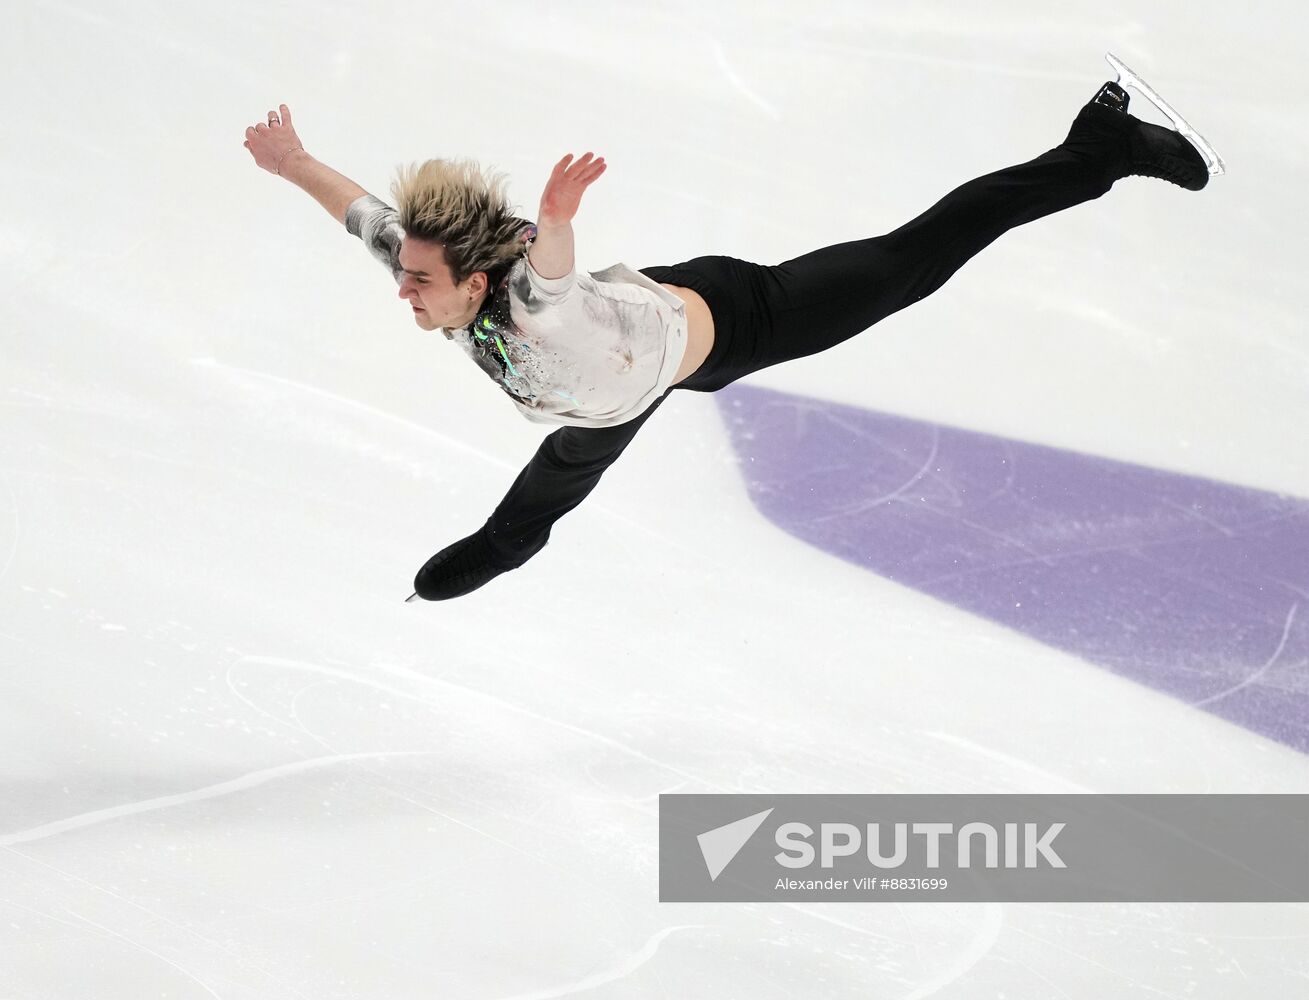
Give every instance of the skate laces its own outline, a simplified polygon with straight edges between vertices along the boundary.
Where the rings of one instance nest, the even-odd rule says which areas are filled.
[[[1138,120],[1131,144],[1131,156],[1128,176],[1143,176],[1161,179],[1189,189],[1207,179],[1207,169],[1200,154],[1186,138],[1176,131]]]

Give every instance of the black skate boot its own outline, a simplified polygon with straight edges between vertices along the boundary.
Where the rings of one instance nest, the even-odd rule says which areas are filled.
[[[414,587],[417,596],[429,601],[445,600],[466,595],[479,588],[500,575],[519,567],[543,548],[548,540],[548,534],[531,545],[506,553],[503,542],[497,545],[489,528],[484,525],[481,529],[445,548],[428,560],[415,576]]]
[[[425,600],[431,601],[451,599],[473,592],[506,570],[494,561],[482,535],[478,532],[450,545],[429,559],[416,575],[414,586],[416,593]]]
[[[483,531],[479,531],[447,547],[429,559],[415,576],[414,587],[418,596],[429,601],[445,600],[465,595],[477,589],[513,567],[503,565],[491,550]]]
[[[1174,130],[1142,121],[1127,113],[1130,98],[1124,89],[1114,82],[1106,82],[1091,101],[1080,111],[1065,143],[1089,146],[1098,142],[1110,146],[1110,181],[1129,176],[1155,177],[1194,191],[1202,190],[1209,181],[1209,170],[1204,158],[1191,142]]]
[[[1127,112],[1130,101],[1130,97],[1124,89],[1112,82],[1106,82],[1090,103],[1100,104],[1121,112]]]

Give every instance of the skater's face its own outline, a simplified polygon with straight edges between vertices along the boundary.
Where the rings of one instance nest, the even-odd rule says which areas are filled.
[[[444,257],[444,250],[441,244],[407,237],[403,240],[399,255],[400,264],[404,271],[397,294],[411,306],[416,324],[424,330],[462,327],[473,320],[488,288],[485,272],[476,272],[462,283],[456,284]]]

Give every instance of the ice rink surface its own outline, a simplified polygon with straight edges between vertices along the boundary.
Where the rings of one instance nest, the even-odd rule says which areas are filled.
[[[5,210],[0,229],[0,1000],[451,998],[1259,998],[1309,995],[1309,906],[1262,904],[662,904],[657,901],[657,796],[664,792],[1309,792],[1309,364],[1302,4],[819,2],[387,4],[16,3],[4,15]],[[398,163],[466,155],[510,174],[512,198],[530,218],[554,161],[592,149],[610,163],[576,218],[578,268],[640,267],[723,253],[766,264],[898,227],[961,182],[1053,147],[1108,73],[1106,49],[1139,71],[1220,149],[1230,170],[1200,193],[1130,177],[1103,198],[1007,234],[930,298],[830,352],[759,373],[716,395],[676,393],[536,559],[465,599],[403,604],[424,559],[481,524],[546,430],[524,421],[452,343],[415,327],[388,274],[306,194],[252,164],[242,133],[285,101],[308,151],[384,199]]]

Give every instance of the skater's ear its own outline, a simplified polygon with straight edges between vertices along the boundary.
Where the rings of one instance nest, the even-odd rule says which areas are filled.
[[[476,299],[484,297],[490,290],[490,280],[486,272],[479,270],[469,276],[464,285],[471,298]]]

